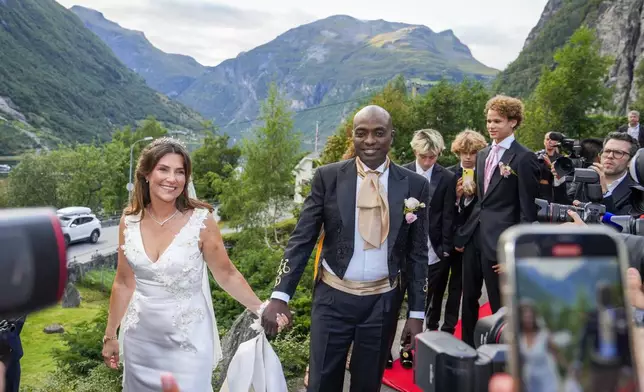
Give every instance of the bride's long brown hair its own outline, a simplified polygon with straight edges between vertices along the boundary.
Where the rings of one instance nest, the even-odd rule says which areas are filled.
[[[204,208],[213,213],[213,207],[207,203],[189,197],[188,190],[189,182],[191,178],[192,166],[191,159],[187,150],[178,140],[167,137],[154,140],[154,141],[144,148],[139,158],[136,168],[132,198],[131,202],[124,212],[125,215],[136,215],[140,213],[143,219],[145,212],[145,208],[149,205],[151,201],[149,185],[146,181],[146,177],[152,172],[162,157],[168,154],[174,153],[182,156],[184,161],[184,166],[186,181],[182,192],[175,202],[176,208],[183,213],[187,210],[198,208]]]

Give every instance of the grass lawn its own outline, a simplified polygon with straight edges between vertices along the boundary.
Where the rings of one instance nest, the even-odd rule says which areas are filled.
[[[28,316],[21,335],[24,352],[24,356],[21,361],[22,374],[21,386],[39,387],[49,373],[56,369],[56,365],[51,354],[52,348],[63,348],[64,344],[59,334],[48,335],[42,331],[46,326],[55,323],[59,323],[68,331],[73,330],[73,326],[80,322],[93,320],[97,315],[100,309],[108,305],[108,294],[95,289],[90,289],[77,286],[82,296],[81,306],[77,308],[69,308],[65,309],[58,305],[52,307]]]

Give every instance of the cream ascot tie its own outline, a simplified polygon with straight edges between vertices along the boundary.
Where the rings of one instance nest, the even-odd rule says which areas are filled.
[[[380,184],[379,177],[382,173],[375,170],[369,170],[365,171],[365,167],[358,157],[356,157],[356,163],[358,175],[362,178],[362,182],[358,192],[357,202],[356,205],[358,209],[358,229],[361,236],[365,242],[364,249],[377,249],[384,243],[389,233],[390,222],[389,221],[389,208],[386,190]],[[390,161],[388,156],[385,162],[385,171],[389,168]]]

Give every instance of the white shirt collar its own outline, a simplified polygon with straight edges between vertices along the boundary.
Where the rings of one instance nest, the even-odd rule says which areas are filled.
[[[431,177],[435,164],[426,171],[423,171],[417,160],[415,164],[416,166],[416,173],[427,177]]]
[[[461,169],[465,169],[462,165],[461,161],[460,163],[459,161],[459,165]],[[476,168],[476,164],[475,167],[470,170],[474,170],[474,172]]]
[[[387,163],[386,161],[377,168],[375,170],[382,174],[386,172],[386,163]],[[366,167],[367,166],[361,163],[363,162],[359,162],[359,164],[361,164],[364,170],[367,171],[371,170],[370,168]],[[358,162],[359,161],[355,162],[358,163]],[[388,168],[387,169],[388,171]]]
[[[515,141],[515,138],[514,133],[510,135],[498,144],[499,146],[500,147],[506,150],[510,148],[511,144]],[[496,145],[497,144],[496,141],[493,141],[492,146]]]

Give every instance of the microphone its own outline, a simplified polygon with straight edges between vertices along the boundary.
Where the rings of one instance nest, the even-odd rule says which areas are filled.
[[[601,222],[616,229],[617,231],[629,233],[633,218],[629,215],[615,215],[607,211],[601,218]]]

